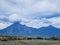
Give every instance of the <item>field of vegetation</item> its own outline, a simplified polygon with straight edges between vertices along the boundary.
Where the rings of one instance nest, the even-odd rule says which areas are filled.
[[[34,38],[30,37],[25,37],[19,36],[21,37],[13,36],[0,36],[0,45],[60,45],[60,38],[55,37],[47,38],[35,37]]]
[[[0,41],[0,45],[60,45],[60,41],[54,40],[56,41],[52,40],[12,40],[8,41]]]

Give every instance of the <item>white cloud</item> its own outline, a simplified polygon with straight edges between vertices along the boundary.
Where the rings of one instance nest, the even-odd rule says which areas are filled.
[[[6,18],[7,18],[7,16],[1,15],[0,16],[0,20]]]
[[[11,23],[7,22],[9,23],[5,22],[0,22],[0,30],[6,28],[11,25],[13,24]]]
[[[9,16],[8,19],[11,23],[12,22],[19,21],[20,20],[20,16],[16,14],[13,14]]]
[[[48,20],[44,18],[42,19],[36,20],[38,19],[32,19],[24,18],[20,16],[17,14],[13,14],[8,17],[9,21],[9,22],[13,22],[18,21],[23,25],[25,25],[29,27],[36,28],[46,27],[49,26],[49,22],[45,20]]]
[[[13,4],[8,1],[10,0],[1,0],[0,3],[0,11],[2,11],[6,13],[12,14],[13,13],[21,13],[21,8],[16,6],[17,5],[13,5]]]
[[[60,17],[50,18],[51,19],[42,18],[38,20],[39,19],[32,19],[37,17],[41,17],[44,16],[42,17],[49,16],[53,16],[55,12],[56,13],[60,13],[60,0],[0,0],[0,13],[1,11],[5,13],[9,13],[9,15],[5,15],[1,17],[0,15],[0,20],[3,19],[7,18],[9,21],[10,22],[21,21],[21,24],[31,27],[36,28],[46,27],[50,25],[53,25],[55,27],[60,28],[60,20],[59,22],[60,18]],[[0,24],[1,28],[7,27],[3,25],[6,25],[8,26],[5,22],[5,24],[2,22],[1,24],[0,22],[1,26]],[[38,15],[38,13],[39,13],[39,14]],[[6,16],[7,16],[7,17],[6,18]]]
[[[27,16],[34,18],[37,16],[44,16],[44,17],[47,16],[51,16],[55,13],[60,13],[60,0],[1,0],[0,5],[0,10],[6,11],[4,12],[7,13],[7,12],[12,14],[13,13],[17,13],[21,16],[25,16],[27,18],[29,17]],[[38,14],[36,15],[32,15],[36,13],[39,13],[39,15]],[[34,17],[32,17],[32,16],[33,16]]]
[[[25,8],[23,6],[24,10],[23,9],[24,12],[22,13],[29,14],[34,13],[38,13],[39,11],[40,15],[45,16],[43,15],[47,16],[52,15],[55,13],[60,13],[60,5],[59,5],[60,3],[59,4],[57,3],[56,2],[56,1],[57,0],[54,0],[54,2],[51,0],[52,1],[46,0],[41,0],[37,2],[36,2],[31,5],[31,3],[28,7],[28,4],[24,4],[26,5]],[[59,0],[57,2],[58,2],[60,2]],[[35,15],[34,14],[34,16],[35,16]],[[38,16],[39,16],[39,15],[38,14]]]
[[[25,25],[29,27],[36,28],[47,27],[51,25],[55,27],[60,29],[60,17],[55,17],[51,18],[48,19],[46,18],[38,19],[40,20],[34,19],[30,20],[26,19],[22,21],[21,22],[22,25]]]
[[[48,20],[52,23],[50,24],[57,28],[60,28],[60,17],[55,17]]]
[[[4,15],[0,15],[0,30],[1,30],[8,27],[9,26],[13,24],[14,23],[9,22],[8,17]]]
[[[21,24],[24,25],[28,26],[29,27],[36,28],[47,27],[49,26],[49,24],[46,20],[46,19],[35,20],[31,20],[25,19],[28,21],[23,20],[25,21],[21,21]]]
[[[24,18],[20,16],[17,14],[13,14],[11,15],[6,19],[10,20],[7,22],[3,22],[5,21],[0,20],[0,29],[3,29],[9,26],[13,23],[17,21],[21,22],[20,23],[20,24],[25,25],[29,27],[36,28],[47,27],[51,25],[57,28],[60,28],[60,17],[56,17],[48,18],[34,19],[32,19]],[[4,16],[1,17],[0,15],[1,19],[7,18]]]

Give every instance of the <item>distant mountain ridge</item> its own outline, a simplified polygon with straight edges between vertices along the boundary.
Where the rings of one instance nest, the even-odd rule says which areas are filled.
[[[40,37],[51,37],[55,36],[56,37],[60,37],[60,29],[56,28],[52,26],[51,25],[47,27],[43,27],[38,29],[25,26],[26,25],[21,25],[20,22],[15,22],[15,23],[8,27],[2,30],[0,30],[0,35],[3,36],[31,36],[35,37],[33,36]]]

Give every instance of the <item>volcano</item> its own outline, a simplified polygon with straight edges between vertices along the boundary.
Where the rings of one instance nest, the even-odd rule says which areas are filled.
[[[0,36],[28,36],[35,37],[33,36],[38,37],[60,37],[60,29],[56,28],[52,26],[51,25],[47,27],[43,27],[38,29],[30,27],[28,27],[24,25],[20,24],[20,22],[15,22],[15,23],[4,29],[0,30]]]

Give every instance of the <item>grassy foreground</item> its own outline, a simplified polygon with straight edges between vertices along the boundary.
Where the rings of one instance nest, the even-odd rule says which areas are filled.
[[[60,41],[56,40],[12,40],[8,41],[0,41],[0,45],[60,45]]]

